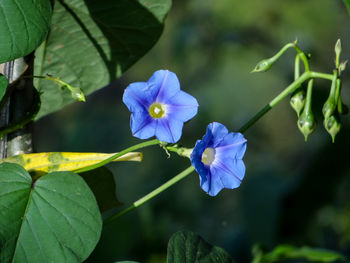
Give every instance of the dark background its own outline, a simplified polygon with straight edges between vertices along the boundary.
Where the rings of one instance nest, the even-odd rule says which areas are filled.
[[[334,66],[334,45],[338,37],[342,39],[343,48],[342,59],[350,58],[350,18],[341,0],[256,0],[242,1],[222,0],[218,1],[178,0],[174,4],[167,20],[164,33],[155,47],[120,79],[103,89],[87,97],[87,103],[75,103],[56,113],[41,119],[35,124],[35,149],[40,151],[115,152],[141,141],[131,136],[129,124],[130,113],[121,101],[123,91],[128,84],[135,81],[146,81],[157,69],[169,69],[177,74],[183,89],[197,98],[200,105],[198,115],[184,126],[182,144],[192,148],[196,140],[204,135],[207,124],[214,121],[223,123],[232,131],[237,130],[250,118],[293,80],[293,66],[295,52],[291,50],[267,72],[262,74],[249,74],[257,62],[274,54],[285,44],[297,39],[304,51],[311,54],[311,70],[330,73]],[[249,144],[244,158],[247,169],[246,176],[240,188],[233,190],[224,190],[215,197],[210,197],[200,188],[198,175],[194,173],[137,210],[126,215],[104,229],[101,240],[89,262],[113,262],[119,260],[134,260],[142,262],[165,262],[167,242],[174,232],[185,229],[194,231],[210,242],[226,249],[237,262],[250,262],[252,244],[260,243],[271,249],[279,243],[327,248],[350,254],[350,172],[349,163],[350,127],[349,114],[342,118],[343,127],[334,144],[322,125],[321,108],[328,95],[330,83],[324,80],[316,80],[313,94],[313,110],[318,122],[317,128],[306,143],[296,124],[296,116],[287,98],[244,134]],[[144,150],[144,161],[140,163],[116,163],[108,166],[114,174],[118,199],[127,206],[163,183],[187,167],[189,161],[173,154],[169,160],[158,146]],[[344,75],[342,99],[346,104],[350,104],[350,77],[348,69]]]

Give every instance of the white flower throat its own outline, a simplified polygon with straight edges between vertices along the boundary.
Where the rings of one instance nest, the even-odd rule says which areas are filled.
[[[149,108],[149,113],[151,117],[156,118],[160,118],[164,117],[165,113],[166,113],[165,110],[165,105],[155,102],[157,103],[153,103]]]
[[[215,149],[210,147],[209,147],[205,149],[202,155],[201,160],[203,164],[208,165],[209,165],[214,161],[215,157]]]

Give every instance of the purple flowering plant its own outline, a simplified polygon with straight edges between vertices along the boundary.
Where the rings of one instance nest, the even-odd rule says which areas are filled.
[[[311,108],[313,81],[316,78],[324,79],[332,82],[330,97],[325,104],[323,110],[325,118],[324,123],[326,129],[331,136],[333,141],[340,129],[339,114],[346,114],[346,107],[342,102],[340,96],[340,75],[345,69],[346,63],[340,63],[339,58],[341,48],[339,39],[335,46],[336,60],[336,70],[331,74],[322,73],[311,71],[307,57],[301,50],[295,41],[286,45],[273,57],[260,61],[252,72],[263,72],[269,70],[274,63],[289,49],[294,49],[297,53],[295,61],[295,79],[290,85],[273,99],[260,111],[248,121],[236,132],[230,132],[224,125],[214,121],[208,125],[204,136],[196,142],[194,148],[185,148],[173,143],[178,142],[182,135],[183,124],[188,121],[196,115],[199,105],[194,97],[181,90],[178,78],[174,73],[168,70],[157,70],[147,82],[138,82],[132,83],[124,90],[123,101],[131,113],[130,125],[132,133],[136,138],[145,139],[155,136],[155,139],[141,143],[126,149],[115,156],[119,156],[136,149],[159,144],[169,155],[169,151],[190,159],[192,165],[150,193],[138,200],[133,205],[110,217],[106,222],[109,222],[140,206],[195,171],[199,174],[200,187],[210,196],[217,196],[222,189],[234,189],[240,186],[245,176],[246,169],[243,159],[247,145],[247,140],[242,134],[282,100],[291,94],[290,105],[297,112],[298,120],[298,127],[304,135],[306,140],[315,128],[314,119]],[[308,81],[306,96],[300,85]],[[304,63],[304,71],[301,75],[300,64]]]
[[[246,145],[247,141],[241,133],[228,132],[227,128],[223,125],[214,121],[208,125],[206,134],[203,136],[202,140],[198,140],[190,157],[191,162],[200,176],[200,185],[204,191],[208,193],[211,196],[215,196],[224,188],[233,189],[239,187],[244,177],[245,171],[245,166],[242,159],[246,150]]]
[[[131,134],[142,141],[116,153],[89,153],[51,152],[33,153],[31,129],[27,124],[61,108],[74,100],[85,102],[85,96],[105,85],[112,79],[119,77],[132,65],[152,48],[163,31],[165,19],[171,6],[171,1],[101,1],[50,1],[46,0],[28,1],[4,1],[1,6],[0,27],[1,36],[0,63],[0,198],[0,262],[82,262],[88,258],[101,237],[102,226],[142,205],[194,172],[203,196],[215,197],[223,192],[229,194],[238,191],[246,175],[245,154],[247,147],[246,131],[281,101],[290,96],[290,105],[296,111],[297,126],[307,140],[316,128],[312,101],[315,79],[322,79],[330,82],[329,95],[322,108],[324,127],[334,141],[342,126],[341,119],[349,110],[342,101],[342,76],[348,61],[339,61],[342,48],[339,39],[335,46],[335,64],[332,73],[323,73],[312,71],[309,64],[309,57],[301,50],[296,41],[287,44],[273,56],[259,62],[252,72],[265,72],[288,50],[296,51],[294,63],[294,80],[255,115],[239,128],[214,121],[203,124],[203,133],[193,129],[196,138],[189,147],[183,147],[180,143],[186,123],[192,120],[200,111],[200,98],[196,99],[185,84],[182,91],[178,76],[169,70],[158,70],[139,81],[128,84],[124,91],[122,100],[129,112]],[[116,197],[113,175],[106,169],[94,170],[113,161],[142,161],[143,154],[139,150],[149,146],[159,146],[169,157],[176,154],[187,159],[189,166],[166,182],[121,211],[113,211],[119,203]],[[192,243],[182,235],[177,240],[177,249],[184,249],[183,243],[194,247],[194,255],[216,262],[232,262],[223,260],[214,253],[220,249],[211,249],[197,238],[192,239]],[[254,263],[271,262],[284,258],[280,251],[286,251],[293,256],[311,254],[313,259],[319,254],[304,248],[298,253],[290,253],[294,248],[276,249],[278,255],[276,259],[254,247]],[[169,251],[179,257],[168,262],[191,262],[198,261],[184,259],[170,247]],[[326,255],[326,263],[340,258]],[[191,28],[185,31],[186,38],[196,31]],[[88,174],[82,172],[95,170],[91,182]],[[220,85],[215,86],[216,95],[221,96]],[[200,247],[212,254],[207,257],[200,251]],[[190,54],[189,63],[199,56]],[[344,1],[350,11],[350,0]],[[247,176],[249,176],[249,163],[247,163]],[[190,254],[185,246],[186,257]],[[183,72],[178,72],[181,80]],[[237,116],[233,111],[232,118]]]
[[[129,85],[125,90],[123,97],[123,101],[131,113],[131,118],[130,122],[132,134],[136,137],[142,139],[147,139],[154,136],[161,141],[169,143],[175,143],[180,139],[184,122],[188,121],[196,115],[198,106],[197,100],[192,96],[180,89],[180,84],[176,74],[167,70],[157,70],[147,82],[136,82]]]
[[[178,141],[182,134],[183,123],[194,117],[197,113],[198,104],[196,99],[185,92],[180,90],[180,84],[176,74],[167,70],[157,70],[147,82],[137,82],[131,84],[124,90],[123,101],[131,113],[131,117],[130,124],[133,135],[141,139],[145,139],[155,136],[160,141],[168,143],[174,143]],[[212,196],[216,195],[224,188],[232,189],[239,186],[244,176],[245,170],[244,164],[242,160],[246,147],[246,140],[241,133],[228,133],[227,128],[223,125],[215,122],[208,125],[207,132],[203,139],[197,142],[190,157],[192,164],[200,176],[200,184],[203,190]]]

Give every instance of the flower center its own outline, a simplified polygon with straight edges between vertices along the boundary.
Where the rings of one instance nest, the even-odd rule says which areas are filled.
[[[153,103],[149,108],[149,113],[151,117],[156,118],[160,118],[164,117],[165,113],[165,109],[164,105],[163,105],[159,103]]]
[[[215,149],[210,147],[209,147],[205,149],[202,155],[201,160],[203,164],[208,165],[209,165],[214,161],[215,157]]]

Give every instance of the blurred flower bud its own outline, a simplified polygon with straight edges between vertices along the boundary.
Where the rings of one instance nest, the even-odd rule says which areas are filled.
[[[348,60],[341,62],[339,66],[339,70],[340,72],[345,71],[348,61]]]
[[[340,101],[342,100],[339,100],[338,105],[338,110],[339,114],[345,115],[348,114],[349,110],[347,106],[347,105],[344,104]]]
[[[337,106],[335,102],[334,97],[330,96],[327,100],[323,106],[322,111],[325,119],[329,118],[334,112],[336,108],[336,106]]]
[[[339,79],[337,79],[337,71],[334,71],[333,74],[332,84],[328,98],[324,104],[322,109],[322,113],[323,113],[325,119],[329,118],[334,112],[337,106],[337,102],[340,90],[340,87],[341,83]]]
[[[289,43],[284,46],[277,54],[270,58],[262,60],[257,64],[252,72],[252,73],[259,72],[264,72],[271,68],[272,64],[276,62],[288,49],[295,46],[296,45],[296,41],[293,43]]]
[[[307,111],[305,109],[301,115],[300,115],[297,123],[298,125],[299,130],[303,133],[305,137],[305,141],[307,141],[308,136],[315,130],[316,126],[316,122],[313,115],[311,111]]]
[[[275,61],[272,56],[272,58],[266,59],[263,60],[258,63],[253,70],[252,73],[259,72],[264,72],[271,68],[272,65]]]
[[[85,96],[81,89],[80,88],[76,88],[72,87],[70,89],[73,100],[74,99],[78,101],[80,101],[85,102],[86,100],[85,101]]]
[[[340,56],[340,54],[342,50],[341,44],[341,40],[339,39],[338,39],[335,45],[335,52],[336,56]]]
[[[335,51],[336,57],[335,62],[336,68],[339,68],[340,64],[339,66],[340,55],[342,50],[341,46],[341,42],[340,39],[338,39],[335,45]]]
[[[292,108],[296,111],[298,118],[301,112],[304,107],[305,103],[305,90],[303,89],[297,89],[292,95],[290,100],[290,104]]]
[[[327,131],[327,132],[331,135],[332,139],[333,144],[335,140],[335,136],[337,135],[341,128],[341,125],[339,117],[338,117],[337,114],[333,115],[332,115],[328,118],[324,120],[324,126]]]

